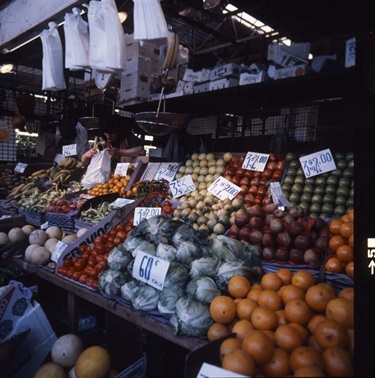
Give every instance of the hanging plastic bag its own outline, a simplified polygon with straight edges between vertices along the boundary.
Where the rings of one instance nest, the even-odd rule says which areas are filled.
[[[162,8],[160,4],[160,0],[133,0],[134,4],[134,39],[141,41],[142,45],[149,46],[160,46],[166,44],[168,41],[168,36],[169,32]]]
[[[85,174],[81,181],[82,184],[85,189],[90,189],[98,184],[103,184],[109,181],[111,170],[111,156],[107,149],[97,153],[93,156]]]
[[[57,24],[51,21],[48,25],[50,29],[48,30],[43,30],[40,36],[42,43],[43,54],[42,63],[43,72],[42,73],[42,89],[54,91],[65,90],[66,86],[64,78],[63,55],[61,40],[57,28]]]
[[[104,0],[100,1],[90,1],[88,11],[88,21],[90,33],[89,44],[89,61],[90,67],[101,73],[121,72],[125,70],[126,55],[125,50],[126,45],[125,36],[118,14],[116,5],[113,0]]]
[[[90,147],[90,146],[88,142],[88,135],[87,131],[82,125],[80,122],[77,122],[76,127],[77,136],[76,138],[77,154],[80,158]]]
[[[81,18],[80,9],[75,7],[72,11],[74,13],[66,13],[64,18],[65,22],[64,25],[65,47],[65,68],[72,70],[81,70],[89,67],[89,36],[88,23]]]

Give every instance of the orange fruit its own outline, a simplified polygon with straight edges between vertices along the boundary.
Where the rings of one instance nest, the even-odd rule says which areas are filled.
[[[305,298],[306,303],[310,306],[312,310],[320,313],[324,313],[328,302],[336,297],[335,293],[331,286],[325,283],[319,283],[309,288],[306,293]]]
[[[265,307],[270,309],[274,311],[278,310],[282,308],[282,300],[280,296],[278,295],[276,291],[269,289],[265,289],[259,294],[258,301],[259,306]]]
[[[273,290],[277,292],[281,287],[283,284],[281,279],[276,273],[272,272],[268,272],[262,276],[261,281],[260,283],[263,290],[265,289],[269,289]]]
[[[348,277],[353,278],[354,278],[354,261],[350,261],[345,267],[345,273],[346,273]]]
[[[242,345],[242,349],[251,355],[256,365],[262,365],[268,362],[272,358],[274,350],[274,346],[271,338],[264,333],[260,330],[254,330],[256,331],[249,332],[244,339]]]
[[[313,334],[315,330],[317,325],[322,321],[327,320],[326,316],[323,314],[313,314],[306,326],[310,333]]]
[[[328,303],[326,309],[325,314],[328,320],[333,320],[341,324],[346,328],[354,328],[354,301],[343,298],[335,298]]]
[[[251,376],[255,373],[255,364],[253,358],[244,350],[240,349],[236,349],[230,352],[229,352],[224,356],[221,364],[222,368],[242,375]]]
[[[289,353],[290,353],[297,347],[302,345],[303,340],[298,330],[288,324],[280,325],[275,331],[275,345]]]
[[[332,252],[336,252],[337,248],[341,245],[345,244],[346,242],[344,238],[340,235],[335,235],[331,237],[330,237],[328,242],[329,248]]]
[[[354,234],[352,234],[348,239],[348,243],[353,249],[354,247]]]
[[[352,357],[348,351],[342,348],[338,347],[330,347],[325,349],[323,353],[323,358],[326,372],[329,377],[354,377],[354,370]]]
[[[263,330],[262,332],[268,336],[272,341],[274,344],[274,333],[276,332],[269,330]]]
[[[290,365],[293,372],[297,370],[302,367],[311,366],[315,367],[324,372],[324,361],[322,355],[319,351],[314,348],[310,346],[299,346],[292,351],[290,355]]]
[[[231,331],[236,334],[236,337],[241,340],[243,340],[246,335],[249,331],[253,331],[255,329],[253,325],[250,320],[244,319],[240,320],[238,320],[233,326]]]
[[[350,222],[352,222],[354,225],[354,209],[350,209],[352,210],[349,210],[348,214]]]
[[[238,349],[242,349],[242,341],[236,338],[230,337],[226,339],[220,344],[219,352],[221,361],[223,359],[225,355],[231,351]]]
[[[340,227],[340,235],[345,238],[348,239],[352,234],[353,236],[354,231],[354,227],[353,223],[349,222],[343,222]]]
[[[353,248],[348,245],[349,244],[345,244],[340,246],[339,246],[336,251],[337,258],[338,258],[340,262],[348,263],[354,260]]]
[[[280,278],[282,282],[283,286],[284,285],[290,284],[292,279],[293,273],[288,269],[284,268],[280,268],[276,273]]]
[[[260,293],[262,290],[257,288],[253,288],[248,292],[247,297],[248,298],[249,298],[253,300],[258,303],[258,300]]]
[[[313,335],[317,343],[322,349],[326,349],[330,347],[336,346],[340,347],[345,348],[349,345],[349,337],[345,328],[339,323],[335,321],[331,320],[326,320],[321,322],[316,326],[315,331]]]
[[[249,282],[248,278],[242,275],[235,275],[230,278],[228,282],[227,289],[231,296],[235,298],[245,298],[251,287],[250,280]]]
[[[349,338],[349,350],[352,356],[354,356],[354,350],[355,346],[354,341],[354,329],[352,328],[348,328],[347,331]]]
[[[343,222],[339,219],[332,219],[329,223],[329,230],[331,234],[336,235],[340,235],[340,229]]]
[[[217,296],[211,301],[209,309],[212,319],[216,322],[224,324],[230,323],[234,319],[236,315],[236,304],[232,298],[228,296],[222,295]]]
[[[285,310],[285,315],[288,322],[292,322],[297,323],[304,325],[306,325],[310,319],[312,315],[312,313],[311,309],[305,301],[300,299],[292,299],[286,303],[284,310]]]
[[[314,335],[310,335],[308,339],[308,346],[310,346],[316,349],[321,353],[323,350],[318,343],[315,338]]]
[[[301,336],[303,341],[303,345],[307,344],[309,336],[309,332],[307,328],[304,326],[298,323],[287,323],[294,328],[299,332]]]
[[[288,323],[285,316],[285,311],[282,309],[275,311],[276,314],[278,318],[278,325],[285,324],[287,324]]]
[[[290,373],[289,354],[282,349],[278,348],[274,348],[274,352],[270,360],[262,366],[262,372],[268,377],[281,377],[286,376]]]
[[[278,317],[275,312],[267,308],[258,306],[253,311],[251,315],[251,321],[254,327],[259,330],[275,330],[278,325]]]
[[[338,297],[341,298],[345,298],[349,300],[354,300],[354,287],[345,287],[338,293]]]
[[[310,272],[306,270],[300,270],[295,273],[294,274],[292,278],[292,284],[302,289],[306,292],[308,288],[314,285],[315,283],[315,279],[311,272]]]
[[[207,337],[209,341],[213,341],[227,335],[231,332],[229,328],[225,325],[221,323],[214,322],[209,328],[207,332]]]
[[[350,218],[348,214],[345,214],[341,216],[340,219],[343,223],[345,223],[350,222]]]
[[[290,285],[283,286],[280,290],[280,295],[284,305],[290,300],[293,299],[304,299],[305,297],[305,293],[303,289],[292,284],[288,284]]]
[[[336,257],[333,256],[328,258],[325,265],[325,269],[329,272],[334,273],[342,273],[344,269],[344,267],[341,261]]]
[[[253,311],[257,306],[258,308],[258,303],[252,299],[250,298],[243,298],[237,305],[237,317],[240,319],[246,319],[250,320],[251,319],[251,315]]]
[[[305,367],[302,367],[298,369],[294,372],[293,377],[326,377],[325,373],[320,369],[315,367],[309,366]]]
[[[262,288],[260,284],[261,283],[255,283],[253,284],[252,284],[251,288],[253,289],[257,289],[262,290]]]

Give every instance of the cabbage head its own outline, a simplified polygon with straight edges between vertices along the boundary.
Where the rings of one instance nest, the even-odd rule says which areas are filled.
[[[146,240],[142,240],[140,244],[132,251],[132,255],[134,259],[139,251],[144,252],[151,255],[155,256],[156,252],[156,246],[152,243]]]
[[[170,320],[173,329],[174,335],[184,335],[197,337],[200,336],[206,336],[208,329],[213,323],[209,310],[209,306],[203,304],[188,296],[183,296],[177,302],[175,311]]]
[[[133,229],[129,232],[128,236],[123,243],[122,248],[129,252],[133,252],[144,240],[144,238],[135,236],[136,235],[131,232],[135,229]]]
[[[141,286],[134,297],[133,296],[132,304],[135,309],[142,311],[152,311],[157,309],[160,291],[151,286],[146,284]]]
[[[109,252],[108,259],[108,268],[121,271],[125,271],[127,266],[132,259],[133,259],[132,255],[123,248],[121,247],[115,247]]]
[[[173,245],[162,243],[161,243],[157,246],[156,251],[156,257],[158,257],[164,260],[171,262],[176,260],[176,256],[177,250]]]
[[[120,293],[120,297],[125,300],[131,303],[140,287],[140,281],[139,281],[135,279],[131,278],[121,286]]]
[[[241,241],[228,237],[224,235],[212,235],[211,241],[211,245],[210,249],[213,256],[218,258],[227,262],[235,261],[239,261],[242,257],[244,245]]]
[[[188,242],[182,242],[178,247],[176,256],[176,260],[181,263],[185,265],[190,267],[190,266],[193,261],[202,257],[202,253],[198,246],[192,243],[193,242],[186,241]]]
[[[190,296],[194,299],[202,303],[202,304],[209,305],[213,299],[217,296],[221,294],[221,290],[217,286],[215,282],[212,278],[208,277],[200,277],[192,280],[187,284],[186,289],[186,294]]]
[[[182,287],[185,285],[188,279],[189,275],[189,269],[185,266],[182,264],[178,262],[172,262],[169,266],[165,279],[164,284],[164,288],[174,286],[176,285]]]
[[[173,314],[175,310],[177,300],[183,296],[184,294],[184,289],[178,286],[170,286],[172,287],[167,287],[165,288],[160,292],[158,304],[158,309],[160,313],[165,314]]]
[[[98,288],[101,292],[106,294],[110,296],[120,296],[121,292],[121,286],[126,282],[128,275],[124,272],[116,270],[110,269],[106,269],[100,273],[98,280]]]
[[[196,260],[191,263],[190,270],[189,274],[191,278],[206,277],[216,278],[216,270],[220,260],[218,258],[214,257],[203,257]]]
[[[215,280],[218,287],[222,290],[226,290],[229,281],[232,276],[236,275],[242,275],[246,277],[251,281],[254,281],[254,278],[258,276],[256,272],[250,267],[246,265],[243,260],[235,262],[224,262],[220,265],[218,267]]]

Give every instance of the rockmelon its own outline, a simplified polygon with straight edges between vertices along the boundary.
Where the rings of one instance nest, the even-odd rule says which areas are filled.
[[[75,234],[69,234],[71,235],[66,235],[61,241],[66,244],[70,244],[71,243],[77,239],[77,235]]]
[[[50,253],[51,255],[59,240],[60,239],[54,238],[49,238],[51,239],[47,239],[47,240],[44,245],[44,246]]]
[[[33,378],[67,378],[67,375],[64,369],[60,366],[52,362],[49,362],[42,364],[35,372],[32,377]]]
[[[38,244],[41,246],[43,246],[46,241],[47,241],[48,237],[47,233],[43,230],[41,229],[37,229],[33,231],[32,231],[29,236],[29,243],[32,244]]]
[[[31,244],[26,248],[25,253],[25,258],[27,261],[31,261],[31,257],[32,253],[35,248],[40,247],[40,245],[38,244]]]
[[[50,259],[50,252],[43,246],[39,246],[35,248],[34,248],[31,253],[30,256],[30,261],[35,264],[40,265],[44,265],[48,263]]]
[[[8,237],[10,242],[16,241],[20,241],[24,239],[26,235],[22,230],[20,227],[14,227],[8,231]]]
[[[0,232],[0,246],[8,244],[9,242],[10,241],[8,236],[7,233],[3,232]]]
[[[109,352],[104,348],[100,346],[93,346],[86,349],[81,353],[76,362],[75,367],[75,372],[76,378],[106,378],[111,370],[111,358]]]
[[[35,230],[35,227],[31,225],[25,225],[22,227],[22,231],[27,235],[30,235],[31,232]]]
[[[82,228],[78,230],[77,233],[77,238],[81,236],[89,230],[86,228]]]
[[[83,343],[80,337],[74,334],[65,334],[57,339],[54,343],[51,349],[51,357],[53,362],[63,367],[68,369],[72,368],[75,364],[78,358],[83,351],[84,350]]]
[[[49,226],[45,231],[49,238],[56,238],[60,241],[63,235],[63,232],[59,227],[55,226]]]

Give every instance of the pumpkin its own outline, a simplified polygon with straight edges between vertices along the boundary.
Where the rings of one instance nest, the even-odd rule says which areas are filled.
[[[16,241],[20,241],[24,239],[26,235],[22,230],[20,227],[14,227],[8,231],[8,237],[10,242]]]
[[[111,358],[109,352],[104,348],[100,346],[93,346],[86,349],[81,353],[76,362],[75,367],[75,372],[76,378],[106,378],[110,372],[111,366]]]
[[[40,265],[44,265],[48,263],[50,259],[50,252],[43,246],[38,246],[33,249],[30,255],[30,261],[35,264]]]
[[[51,351],[51,357],[53,362],[63,367],[68,369],[72,368],[75,364],[78,358],[83,351],[84,350],[83,343],[80,337],[74,334],[65,334],[57,339],[52,346]]]
[[[32,377],[33,378],[52,378],[50,377],[57,378],[67,378],[67,375],[64,369],[60,366],[52,362],[48,362],[43,364],[35,371],[35,372]]]
[[[47,234],[49,238],[56,238],[60,241],[63,235],[63,232],[59,227],[55,226],[49,226],[45,231]]]
[[[47,241],[48,237],[47,233],[43,230],[41,229],[37,229],[33,231],[32,231],[30,235],[29,236],[29,243],[32,244],[38,244],[41,246],[43,246],[46,241]]]
[[[9,238],[7,234],[8,233],[2,232],[0,232],[0,245],[5,245],[9,243]]]

